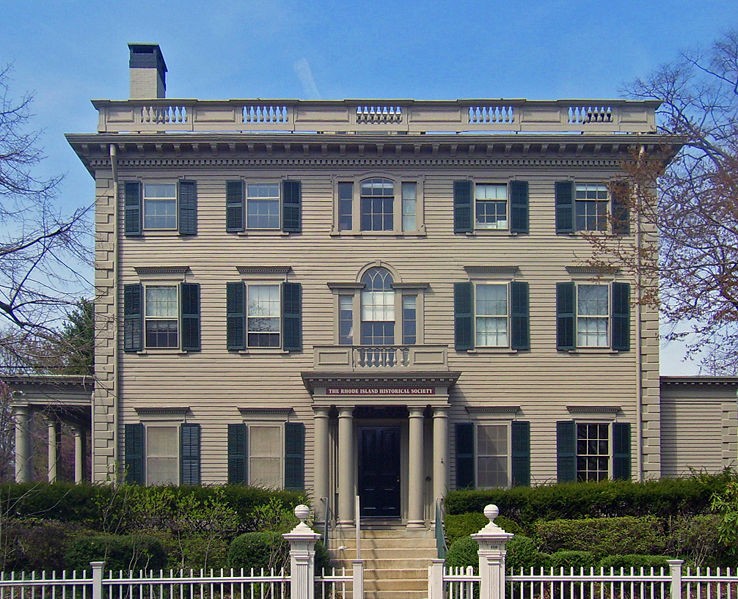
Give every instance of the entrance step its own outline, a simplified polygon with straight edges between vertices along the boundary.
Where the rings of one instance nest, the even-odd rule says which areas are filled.
[[[433,530],[424,528],[409,529],[401,525],[375,525],[371,528],[361,528],[360,556],[364,563],[364,590],[366,599],[425,599],[428,595],[428,568],[432,560],[437,557],[436,544]],[[346,568],[346,572],[351,572],[352,560],[357,559],[355,528],[338,528],[331,531],[328,549],[333,563],[339,568]]]

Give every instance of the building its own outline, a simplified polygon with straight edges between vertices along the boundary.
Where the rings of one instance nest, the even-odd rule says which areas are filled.
[[[621,164],[633,150],[672,156],[680,142],[656,134],[654,101],[406,100],[295,101],[291,100],[181,100],[165,98],[167,68],[158,45],[130,44],[130,100],[94,100],[100,118],[96,134],[68,134],[68,140],[96,181],[96,319],[108,325],[99,337],[92,416],[92,475],[95,482],[116,478],[148,484],[245,483],[307,490],[319,514],[348,526],[356,521],[354,496],[360,496],[360,518],[394,519],[410,527],[423,527],[434,519],[434,503],[450,489],[620,478],[639,480],[677,473],[691,458],[673,459],[674,434],[690,422],[661,397],[657,312],[637,301],[641,289],[626,271],[590,267],[591,246],[582,232],[594,232],[636,247],[647,232],[632,219],[608,185],[622,176]],[[735,459],[735,401],[726,408],[727,434],[719,463],[726,465]]]

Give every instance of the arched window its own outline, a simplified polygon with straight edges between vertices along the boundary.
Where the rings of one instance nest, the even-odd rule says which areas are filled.
[[[385,268],[379,267],[372,267],[363,274],[361,281],[365,286],[361,294],[361,345],[393,345],[395,340],[395,293],[392,287],[393,281],[391,273]]]

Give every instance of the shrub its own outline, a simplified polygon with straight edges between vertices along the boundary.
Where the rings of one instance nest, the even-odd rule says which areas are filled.
[[[668,568],[668,563],[669,557],[658,555],[628,554],[622,555],[612,555],[604,557],[600,560],[600,566],[607,569],[612,568],[616,570],[633,568],[637,570],[641,568],[649,569],[653,567],[654,569],[664,568]]]
[[[641,517],[626,516],[611,518],[590,518],[578,520],[555,520],[538,522],[535,527],[536,532],[541,541],[541,547],[544,551],[553,552],[563,549],[585,551],[590,551],[597,556],[635,552],[645,554],[659,554],[665,552],[666,546],[663,524],[659,519],[651,516]]]
[[[677,555],[687,560],[698,567],[705,566],[734,566],[738,553],[734,547],[726,547],[720,540],[720,527],[721,519],[719,515],[709,514],[690,517],[682,516],[677,516],[668,520],[668,531],[666,552],[671,555]]]
[[[531,568],[547,568],[550,564],[550,556],[540,551],[536,542],[529,537],[522,535],[515,535],[507,544],[506,566],[511,570],[516,571],[521,569],[528,570]]]
[[[479,547],[477,542],[469,536],[458,538],[449,548],[446,557],[446,566],[451,567],[461,567],[465,568],[469,566],[473,566],[476,573],[478,570],[478,565],[479,561],[478,554]]]
[[[148,535],[121,535],[99,534],[88,536],[82,536],[71,541],[66,550],[65,558],[70,568],[79,570],[88,569],[91,561],[104,561],[106,570],[119,571],[158,570],[164,568],[166,561],[166,555],[160,540]]]
[[[460,539],[476,533],[487,524],[488,520],[481,512],[472,512],[471,513],[446,515],[444,522],[445,531],[447,543],[449,547],[455,542]]]
[[[5,570],[12,571],[63,570],[67,567],[64,557],[64,548],[70,536],[79,531],[79,526],[75,523],[64,523],[54,520],[42,520],[34,518],[20,519],[9,518],[5,520],[0,527],[3,546],[0,555],[0,571]]]
[[[556,570],[560,570],[562,568],[566,571],[572,569],[576,570],[583,569],[588,570],[596,565],[597,561],[592,552],[588,551],[574,550],[561,550],[555,552],[550,555],[549,560],[550,566]]]
[[[287,565],[289,557],[289,543],[280,535],[272,532],[262,531],[244,533],[232,540],[228,552],[228,566],[232,568],[258,571],[262,569],[268,571],[272,569],[279,570]]]
[[[317,541],[315,545],[315,572],[319,573],[330,568],[331,564],[330,556],[327,549],[321,541]]]

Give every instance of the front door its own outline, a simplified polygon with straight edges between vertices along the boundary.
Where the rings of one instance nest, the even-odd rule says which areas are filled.
[[[400,518],[400,428],[396,426],[359,427],[359,450],[358,481],[361,518]]]

